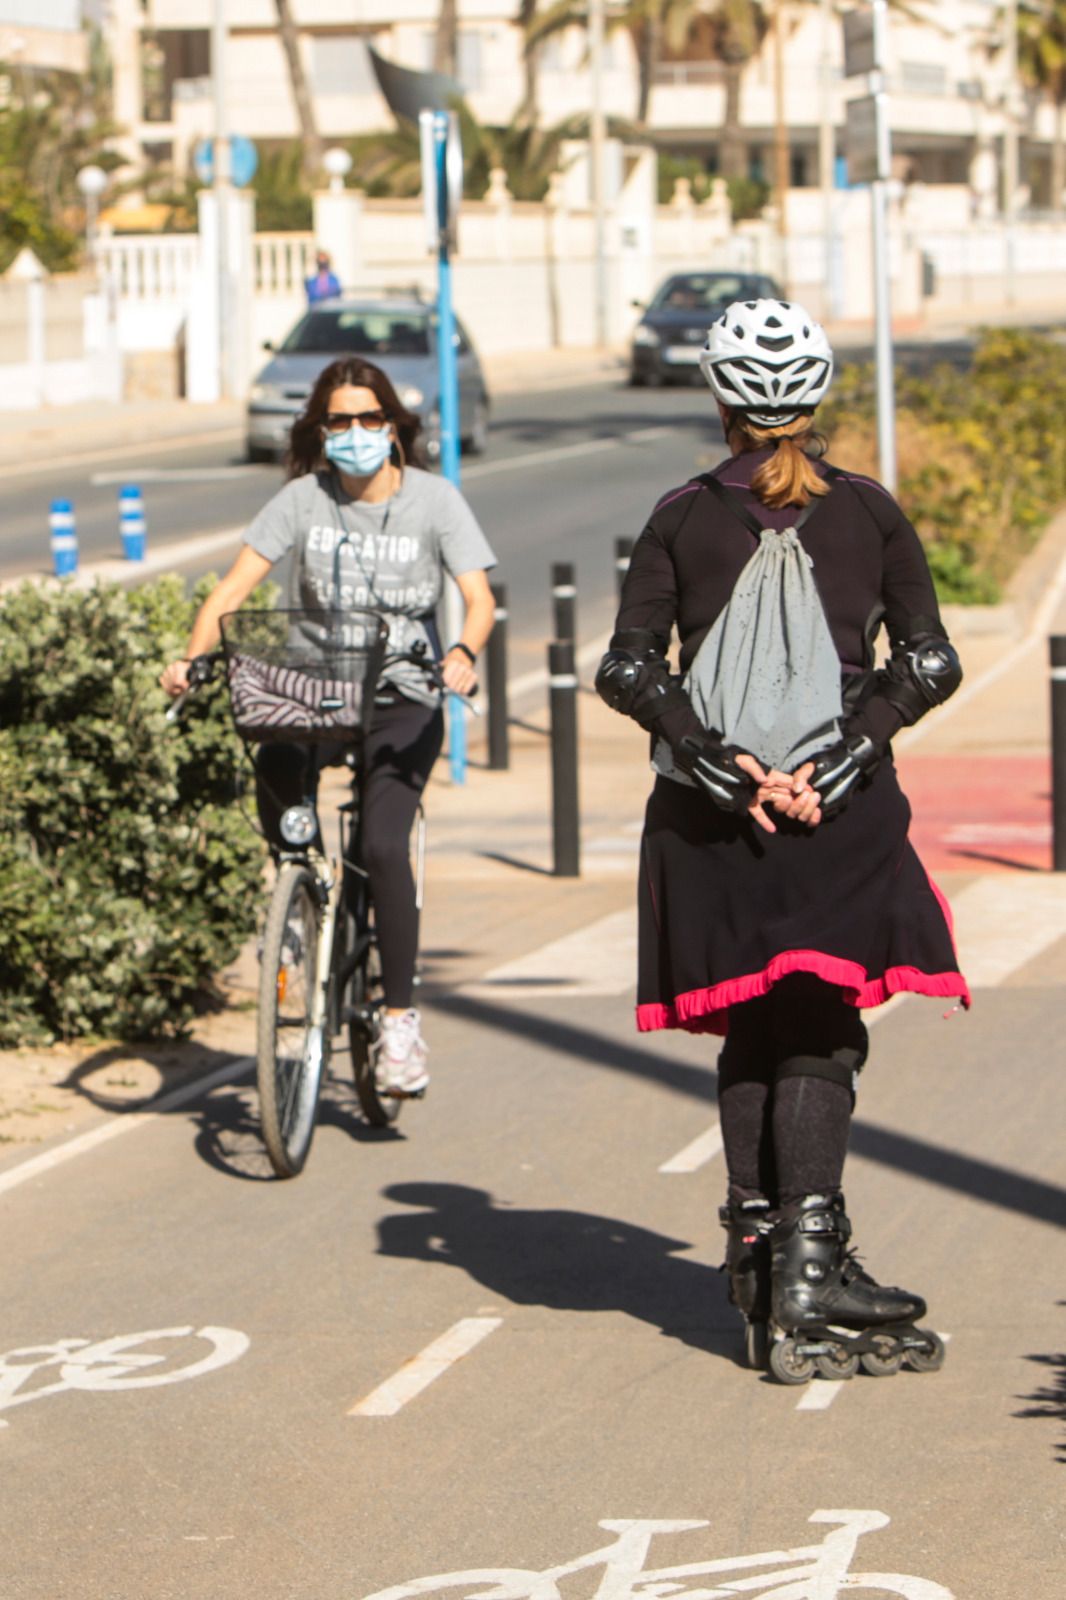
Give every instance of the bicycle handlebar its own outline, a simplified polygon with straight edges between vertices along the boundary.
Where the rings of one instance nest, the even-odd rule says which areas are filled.
[[[212,652],[192,658],[188,663],[187,686],[172,702],[165,715],[166,722],[174,722],[179,719],[189,698],[213,678],[216,665],[222,660],[222,652]]]

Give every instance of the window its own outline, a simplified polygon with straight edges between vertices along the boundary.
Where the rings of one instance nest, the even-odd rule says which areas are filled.
[[[899,86],[900,91],[907,94],[941,96],[946,95],[948,87],[946,67],[935,63],[904,61],[900,63]]]
[[[319,35],[311,38],[311,71],[314,93],[321,95],[358,95],[372,92],[375,82],[364,40],[356,35]]]
[[[428,320],[424,314],[382,308],[381,310],[317,311],[307,314],[295,327],[281,347],[284,353],[351,354],[375,357],[404,356],[424,356],[429,354]]]

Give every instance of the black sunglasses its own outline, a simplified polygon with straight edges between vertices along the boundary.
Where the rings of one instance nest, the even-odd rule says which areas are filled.
[[[360,426],[371,432],[381,431],[389,422],[387,414],[380,409],[358,413],[328,412],[325,416],[323,425],[328,433],[346,432],[352,425]]]

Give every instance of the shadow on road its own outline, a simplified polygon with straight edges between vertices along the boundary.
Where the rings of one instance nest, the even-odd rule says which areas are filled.
[[[1056,1419],[1066,1425],[1066,1352],[1028,1355],[1027,1360],[1046,1369],[1049,1377],[1048,1383],[1038,1388],[1031,1394],[1020,1397],[1033,1403],[1027,1409],[1014,1413],[1016,1417],[1024,1419]],[[1066,1439],[1061,1439],[1054,1447],[1055,1458],[1066,1466]],[[1059,1306],[1066,1306],[1066,1301],[1059,1301]]]
[[[383,1192],[385,1198],[419,1210],[390,1215],[379,1221],[379,1254],[457,1267],[478,1283],[515,1304],[578,1312],[623,1312],[700,1351],[740,1361],[740,1322],[728,1303],[725,1276],[706,1266],[677,1256],[689,1244],[615,1218],[568,1210],[521,1210],[497,1204],[486,1190],[449,1183],[416,1182],[392,1185]]]
[[[1066,1227],[1066,1189],[1000,1165],[897,1131],[855,1119],[852,1125],[849,1148],[857,1155],[991,1205],[1060,1227]],[[617,1041],[578,1023],[532,1013],[462,993],[434,996],[433,1007],[475,1025],[530,1041],[582,1065],[593,1065],[652,1080],[666,1088],[709,1103],[715,1097],[715,1076],[708,1056],[708,1068],[694,1067]]]

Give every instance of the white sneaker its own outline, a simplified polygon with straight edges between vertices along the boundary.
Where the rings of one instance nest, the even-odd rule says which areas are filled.
[[[399,1014],[385,1014],[382,1021],[378,1054],[375,1066],[375,1081],[379,1093],[400,1098],[421,1094],[431,1079],[425,1065],[428,1051],[420,1032],[420,1013],[413,1008]]]

